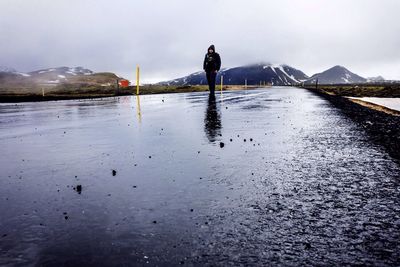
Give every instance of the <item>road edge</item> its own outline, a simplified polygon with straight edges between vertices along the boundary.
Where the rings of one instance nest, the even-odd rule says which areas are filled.
[[[371,108],[369,105],[362,105],[353,101],[345,97],[327,93],[317,89],[303,88],[329,101],[334,106],[340,110],[340,111],[365,129],[372,141],[381,145],[388,151],[389,155],[393,158],[400,164],[400,116],[387,113],[380,109]]]

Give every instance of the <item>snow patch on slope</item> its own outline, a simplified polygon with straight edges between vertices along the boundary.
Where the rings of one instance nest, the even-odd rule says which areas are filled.
[[[17,74],[18,74],[24,77],[30,77],[31,75],[24,73],[17,72]]]
[[[284,69],[284,66],[282,65],[280,65],[279,68],[286,76],[299,83],[300,82],[296,79],[295,78],[293,75],[290,75],[287,73],[286,72]]]

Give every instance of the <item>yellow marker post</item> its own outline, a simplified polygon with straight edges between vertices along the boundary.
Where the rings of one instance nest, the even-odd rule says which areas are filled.
[[[221,92],[222,94],[223,86],[223,77],[221,74]]]
[[[42,89],[42,94],[43,98],[45,96],[45,92],[43,87]]]
[[[136,86],[136,94],[139,95],[139,82],[140,72],[139,65],[137,65],[136,70],[136,83],[137,81]]]

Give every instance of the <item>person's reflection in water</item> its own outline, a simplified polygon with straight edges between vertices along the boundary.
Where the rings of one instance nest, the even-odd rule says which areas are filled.
[[[207,109],[206,112],[205,118],[204,120],[205,132],[210,143],[211,142],[215,142],[218,136],[222,135],[221,134],[221,128],[222,128],[220,112],[219,111],[216,103],[216,99],[214,94],[210,94],[209,96]]]

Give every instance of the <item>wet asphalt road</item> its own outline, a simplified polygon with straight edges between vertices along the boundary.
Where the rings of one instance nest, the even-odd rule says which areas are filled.
[[[400,168],[383,148],[370,141],[364,130],[324,100],[303,89],[273,87],[263,90],[226,92],[213,101],[204,93],[153,95],[92,100],[10,104],[0,104],[0,217],[0,266],[103,266],[250,265],[292,266],[307,265],[361,265],[400,266]]]

